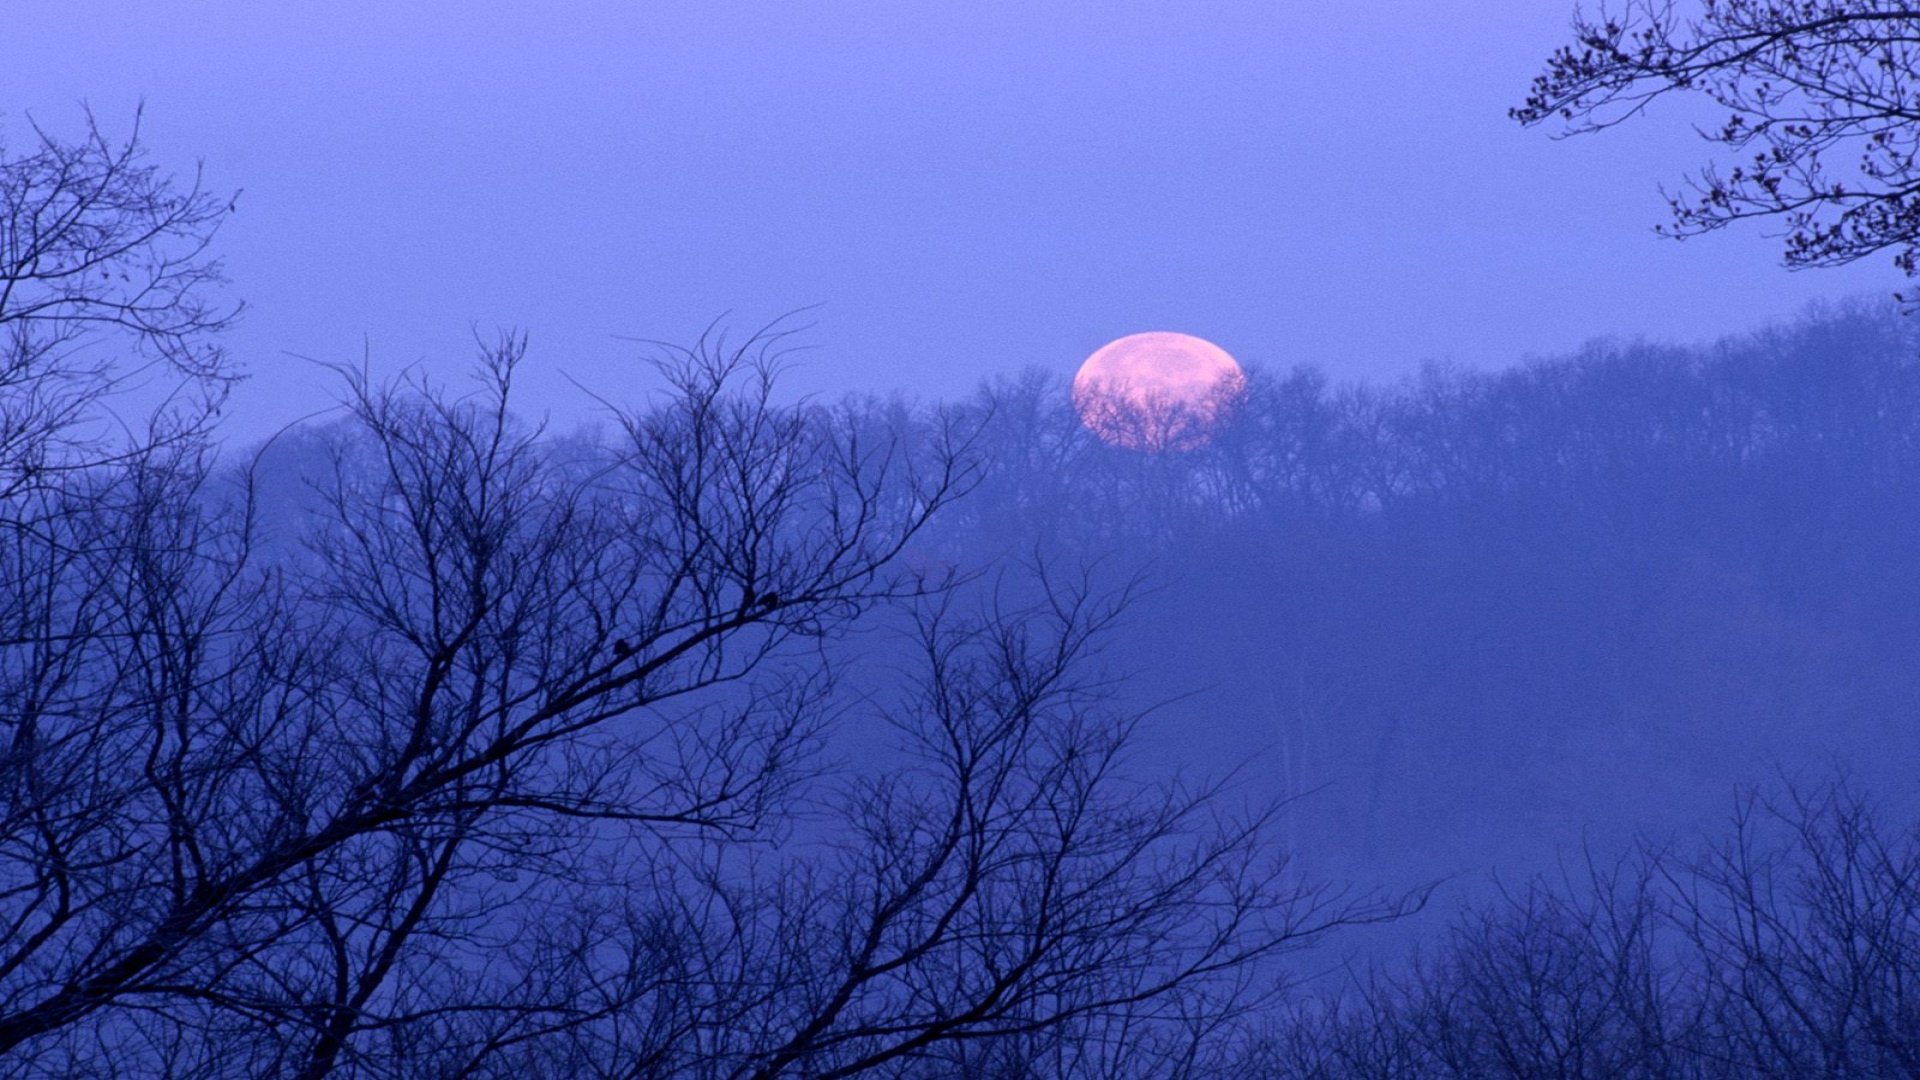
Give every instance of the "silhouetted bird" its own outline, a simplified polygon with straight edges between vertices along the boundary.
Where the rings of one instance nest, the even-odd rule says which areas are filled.
[[[633,648],[626,639],[622,638],[614,640],[612,648],[614,654],[617,659],[625,659],[629,657],[633,654]]]
[[[759,598],[759,608],[763,611],[770,610],[775,607],[780,603],[780,596],[776,593],[769,593]]]

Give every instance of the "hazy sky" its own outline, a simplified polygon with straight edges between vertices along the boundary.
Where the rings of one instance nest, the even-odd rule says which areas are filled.
[[[1897,288],[1888,264],[1793,275],[1777,267],[1776,243],[1751,230],[1677,244],[1650,235],[1665,209],[1657,187],[1707,157],[1679,108],[1607,136],[1558,142],[1505,119],[1547,53],[1565,37],[1572,0],[1381,0],[1363,5],[1330,2],[773,0],[337,0],[323,5],[231,0],[0,0],[0,111],[15,144],[27,118],[72,134],[84,100],[116,131],[144,98],[148,141],[165,161],[204,160],[210,185],[245,192],[220,245],[251,314],[231,342],[254,376],[238,403],[236,435],[265,430],[326,400],[325,377],[290,354],[396,370],[415,360],[451,374],[471,355],[471,328],[523,327],[534,341],[533,405],[568,415],[562,372],[616,397],[647,385],[622,335],[685,340],[725,311],[739,328],[819,302],[795,390],[964,394],[984,376],[1040,363],[1066,372],[1105,340],[1150,328],[1199,333],[1257,365],[1319,364],[1337,375],[1394,376],[1431,357],[1496,366],[1610,333],[1695,341],[1795,313],[1809,298]]]

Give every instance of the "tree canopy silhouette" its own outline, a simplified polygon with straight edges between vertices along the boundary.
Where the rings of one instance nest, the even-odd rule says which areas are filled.
[[[1598,131],[1637,118],[1661,97],[1702,95],[1726,114],[1724,120],[1700,133],[1735,154],[1732,163],[1706,165],[1669,196],[1673,220],[1661,230],[1676,237],[1708,232],[1751,218],[1784,221],[1784,260],[1790,267],[1837,266],[1889,248],[1909,277],[1920,271],[1920,10],[1896,0],[1709,0],[1681,5],[1667,0],[1632,0],[1617,10],[1576,14],[1573,42],[1554,52],[1513,117],[1526,125],[1559,122],[1567,133]]]

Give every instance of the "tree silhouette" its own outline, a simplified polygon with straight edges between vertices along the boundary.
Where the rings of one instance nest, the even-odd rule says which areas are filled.
[[[1005,1061],[1074,1043],[1096,1053],[1113,1032],[1170,1055],[1265,991],[1268,959],[1344,923],[1393,916],[1413,901],[1349,899],[1298,877],[1266,844],[1263,814],[1233,815],[1212,787],[1146,783],[1125,762],[1135,719],[1087,662],[1119,608],[1044,576],[1038,601],[960,616],[958,577],[903,557],[981,472],[974,425],[940,409],[887,417],[777,398],[778,330],[733,343],[717,333],[654,358],[664,392],[614,413],[611,437],[552,440],[512,410],[526,341],[511,333],[484,347],[470,387],[340,368],[342,421],[293,433],[240,468],[218,463],[207,425],[227,370],[211,339],[232,314],[210,306],[206,243],[227,205],[184,193],[99,135],[0,163],[13,225],[0,316],[14,343],[0,407],[8,421],[0,498],[0,1074],[219,1077],[925,1075],[991,1041]],[[110,439],[92,426],[125,358],[145,353],[189,404],[165,405],[148,431]],[[882,698],[893,746],[855,773],[833,772],[817,752],[835,721]],[[905,661],[850,633],[886,614],[919,654]]]
[[[1701,4],[1632,0],[1615,10],[1575,16],[1575,40],[1554,53],[1513,117],[1528,125],[1558,122],[1569,132],[1591,132],[1632,120],[1663,96],[1702,95],[1726,113],[1725,121],[1701,134],[1735,154],[1730,164],[1709,166],[1687,179],[1684,192],[1668,195],[1673,217],[1664,231],[1680,236],[1707,232],[1750,218],[1780,218],[1785,224],[1784,262],[1795,267],[1843,264],[1891,248],[1897,265],[1911,277],[1920,265],[1920,11],[1891,0],[1713,0]]]
[[[67,142],[36,126],[32,148],[14,155],[0,142],[0,495],[55,482],[63,474],[153,452],[164,444],[186,442],[210,422],[233,373],[217,336],[233,324],[240,308],[219,298],[223,270],[208,248],[234,202],[204,190],[198,176],[184,187],[145,161],[138,126],[121,141],[110,138],[88,113],[84,138]],[[166,365],[164,404],[142,423],[106,412],[108,403],[147,373],[145,360]]]

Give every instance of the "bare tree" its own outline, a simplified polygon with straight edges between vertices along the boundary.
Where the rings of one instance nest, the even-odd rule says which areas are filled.
[[[1891,247],[1897,265],[1911,276],[1920,268],[1920,140],[1920,10],[1896,0],[1714,0],[1697,6],[1656,0],[1630,0],[1616,9],[1575,15],[1575,41],[1554,53],[1514,117],[1527,125],[1561,121],[1571,133],[1606,129],[1638,116],[1657,98],[1700,94],[1726,113],[1725,122],[1701,134],[1737,155],[1730,167],[1710,166],[1688,180],[1685,192],[1668,196],[1674,218],[1666,230],[1678,237],[1710,231],[1750,218],[1779,218],[1785,226],[1785,262],[1790,266],[1836,266]]]
[[[223,270],[208,248],[234,200],[205,191],[197,174],[185,187],[146,160],[137,118],[129,135],[117,140],[104,133],[89,112],[84,137],[69,143],[36,126],[31,150],[11,155],[0,142],[0,496],[60,472],[184,440],[208,424],[233,371],[216,339],[239,315],[239,307],[219,298]],[[102,403],[143,382],[160,405],[144,424],[104,412]]]
[[[1732,1076],[1920,1076],[1920,840],[1912,830],[1888,829],[1876,807],[1849,785],[1830,785],[1742,803],[1729,836],[1673,876],[1679,922],[1698,958],[1707,1023],[1699,1051],[1710,1060],[1739,1063]]]
[[[972,423],[938,411],[891,419],[776,399],[779,331],[732,343],[717,334],[656,360],[666,388],[646,405],[618,409],[613,439],[559,443],[513,416],[524,339],[509,335],[485,347],[471,388],[341,369],[345,421],[309,437],[298,520],[264,521],[254,471],[219,466],[204,436],[229,370],[212,338],[235,314],[207,299],[219,276],[206,246],[229,205],[173,184],[91,128],[89,141],[8,161],[11,369],[0,387],[7,437],[0,505],[0,1074],[30,1076],[664,1076],[749,1078],[1035,1072],[1090,1077],[1202,1074],[1237,1017],[1269,997],[1284,972],[1274,961],[1338,926],[1395,916],[1420,898],[1349,897],[1298,878],[1269,841],[1269,813],[1231,814],[1218,788],[1147,781],[1126,760],[1135,718],[1088,667],[1094,642],[1120,614],[1084,587],[1049,586],[1031,603],[961,617],[951,572],[932,580],[901,556],[979,473]],[[858,779],[839,784],[815,756],[828,724],[866,696],[885,697],[888,747]],[[910,621],[915,660],[846,694],[837,680],[894,654],[842,638],[878,607]],[[149,373],[177,390],[142,432],[112,435],[100,397]]]
[[[1309,1078],[1647,1078],[1651,1080],[1732,1080],[1736,1078],[1905,1077],[1920,1075],[1920,1016],[1913,979],[1920,956],[1920,852],[1911,830],[1890,828],[1879,810],[1843,781],[1742,801],[1729,832],[1692,857],[1670,849],[1647,849],[1618,869],[1536,884],[1465,917],[1442,949],[1394,976],[1376,976],[1319,1000],[1296,1003],[1268,1039],[1244,1055],[1242,1068],[1269,1076]]]
[[[39,604],[34,630],[7,652],[11,743],[0,867],[10,931],[0,952],[0,1050],[88,1069],[107,1031],[121,1070],[140,1031],[155,1069],[193,1031],[204,1055],[248,1045],[279,1074],[323,1076],[413,1016],[473,1004],[445,996],[465,981],[428,973],[466,970],[496,942],[487,936],[539,897],[487,884],[546,867],[558,878],[595,829],[740,831],[756,825],[809,741],[824,680],[817,657],[795,646],[833,633],[874,603],[921,587],[887,565],[924,521],[965,486],[967,465],[953,443],[908,461],[896,448],[847,439],[816,409],[774,406],[758,343],[683,353],[666,364],[674,395],[629,417],[622,447],[591,468],[549,460],[507,409],[519,341],[489,351],[478,393],[459,398],[431,385],[348,385],[358,442],[341,446],[303,557],[270,563],[257,553],[246,504],[193,497],[211,482],[200,460],[114,472],[129,497],[73,507],[63,527],[112,531],[112,543],[22,549],[11,585]]]
[[[1150,782],[1125,760],[1135,720],[1087,665],[1089,650],[1119,612],[1080,588],[1054,588],[1033,606],[962,618],[946,601],[928,610],[916,633],[922,654],[909,694],[885,712],[896,756],[854,787],[813,841],[797,841],[778,857],[734,864],[720,851],[704,872],[646,890],[678,899],[670,915],[627,923],[626,943],[591,985],[629,988],[632,997],[503,1055],[497,1075],[706,1076],[753,1080],[790,1076],[1187,1076],[1205,1073],[1241,1018],[1284,986],[1280,957],[1343,925],[1397,917],[1421,898],[1354,897],[1299,879],[1269,840],[1267,815],[1234,818],[1216,790]],[[577,978],[590,964],[577,952],[568,963]]]
[[[994,1054],[1067,1076],[1197,1069],[1227,1020],[1266,998],[1280,973],[1269,961],[1341,925],[1396,916],[1418,899],[1347,898],[1293,875],[1270,843],[1266,815],[1232,818],[1215,789],[1149,784],[1125,760],[1133,721],[1085,666],[1094,640],[1119,614],[1081,589],[1048,592],[1032,607],[963,620],[895,557],[970,479],[964,433],[934,427],[908,444],[826,409],[775,404],[767,340],[701,347],[667,358],[668,395],[624,416],[617,443],[580,459],[561,459],[508,408],[523,343],[510,337],[488,351],[475,392],[346,376],[352,423],[338,430],[296,554],[264,548],[245,482],[225,488],[203,458],[167,458],[100,472],[124,493],[75,505],[58,522],[111,540],[23,551],[12,586],[37,606],[33,635],[5,655],[11,743],[0,826],[0,898],[11,929],[0,948],[0,1058],[70,1075],[349,1075],[914,1076]],[[832,639],[877,604],[923,597],[918,674],[887,715],[895,746],[822,825],[792,818],[787,799],[831,710],[834,670],[849,651]]]

